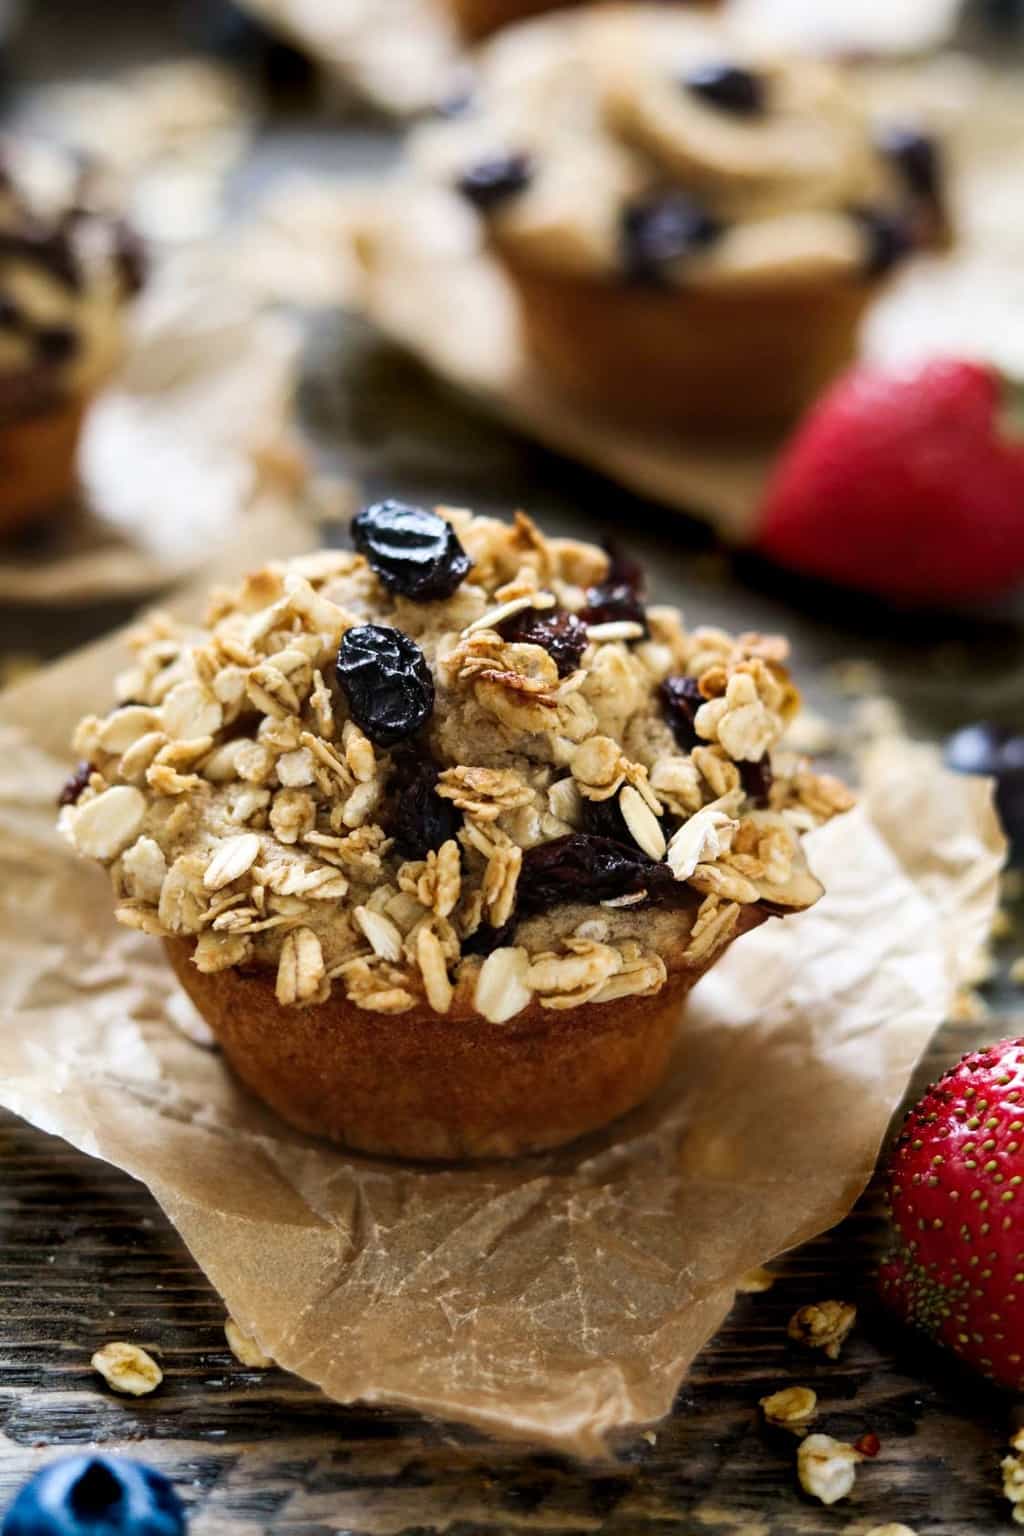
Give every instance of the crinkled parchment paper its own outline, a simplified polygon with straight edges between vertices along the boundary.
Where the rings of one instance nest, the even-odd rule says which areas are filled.
[[[361,263],[361,280],[353,285],[349,303],[365,312],[381,330],[474,400],[548,445],[595,467],[622,484],[671,506],[707,517],[729,540],[744,540],[779,442],[712,444],[622,428],[597,419],[553,393],[525,356],[515,297],[498,266],[482,248],[479,222],[455,194],[402,175],[389,184],[348,188],[348,223],[340,219],[337,188],[325,193],[319,218],[311,195],[303,207],[307,243],[318,227],[347,228]],[[863,71],[865,85],[880,109],[900,118],[909,113],[942,126],[948,135],[958,247],[947,257],[918,260],[896,279],[869,317],[863,349],[872,360],[898,363],[945,351],[987,358],[1024,380],[1024,328],[1020,323],[1024,237],[1024,95],[1020,73],[1000,75],[958,56],[942,56],[913,67],[891,65]]]
[[[67,770],[65,739],[80,710],[103,705],[122,652],[115,638],[34,677],[0,699],[0,1104],[146,1182],[235,1316],[273,1358],[336,1398],[399,1405],[586,1456],[604,1454],[607,1434],[666,1414],[691,1360],[728,1311],[735,1286],[745,1271],[840,1220],[863,1187],[917,1057],[943,1017],[963,967],[989,929],[1003,845],[985,782],[948,776],[927,749],[893,748],[869,765],[863,806],[815,834],[810,858],[829,890],[817,909],[747,936],[696,989],[667,1082],[653,1101],[614,1127],[569,1149],[515,1164],[434,1170],[355,1157],[292,1132],[238,1088],[219,1058],[183,1033],[189,1015],[154,942],[114,926],[105,875],[73,857],[54,834],[54,798]],[[250,556],[297,546],[292,525],[255,529]]]
[[[26,551],[0,543],[0,598],[29,602],[68,602],[155,590],[199,569],[212,553],[245,535],[248,513],[270,487],[292,499],[296,520],[307,521],[304,499],[305,466],[294,436],[292,409],[301,339],[297,324],[268,308],[264,297],[235,282],[202,251],[184,251],[166,258],[136,307],[127,358],[119,374],[97,398],[87,416],[78,459],[82,489],[78,503],[56,518],[50,541]]]

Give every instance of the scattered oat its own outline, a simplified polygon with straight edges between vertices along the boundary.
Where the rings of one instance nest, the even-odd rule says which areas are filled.
[[[142,1396],[153,1392],[163,1381],[163,1372],[157,1363],[146,1351],[135,1345],[123,1342],[111,1342],[93,1354],[91,1361],[93,1369],[99,1373],[114,1391],[133,1396]]]
[[[816,1415],[817,1407],[817,1395],[812,1389],[798,1386],[783,1389],[759,1400],[766,1422],[772,1425],[788,1429],[802,1436]]]
[[[857,1313],[853,1305],[842,1301],[829,1300],[818,1303],[812,1303],[798,1310],[790,1320],[787,1330],[789,1338],[812,1349],[822,1349],[830,1359],[838,1359],[843,1344],[855,1324]]]
[[[826,1434],[817,1433],[809,1436],[801,1443],[797,1455],[798,1478],[803,1489],[826,1505],[830,1505],[847,1496],[854,1488],[856,1467],[863,1459],[853,1446],[839,1441]]]
[[[766,1292],[771,1289],[777,1278],[775,1274],[763,1267],[757,1267],[743,1274],[736,1290],[740,1294],[758,1294]]]
[[[243,1331],[232,1317],[228,1317],[224,1326],[225,1337],[234,1356],[241,1364],[254,1369],[264,1369],[272,1367],[275,1363],[273,1359],[262,1351],[255,1339]]]

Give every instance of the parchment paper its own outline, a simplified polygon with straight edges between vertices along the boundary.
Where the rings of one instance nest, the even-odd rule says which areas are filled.
[[[304,494],[306,470],[291,416],[301,338],[297,323],[269,309],[265,296],[234,281],[208,251],[185,251],[163,259],[134,316],[125,364],[88,412],[79,452],[81,491],[74,504],[54,515],[51,537],[26,549],[0,541],[0,599],[45,603],[80,602],[99,597],[143,593],[171,585],[243,533],[250,510],[270,486],[293,501],[296,520],[307,521]]]
[[[569,1149],[515,1164],[439,1171],[351,1156],[292,1132],[238,1088],[216,1054],[192,1042],[176,1023],[189,1020],[156,944],[115,926],[104,874],[74,858],[55,835],[53,800],[67,770],[65,739],[80,711],[104,703],[121,651],[115,638],[34,677],[0,699],[0,1104],[146,1181],[236,1318],[278,1362],[338,1398],[404,1406],[588,1457],[607,1453],[607,1435],[666,1414],[690,1361],[726,1313],[744,1272],[841,1219],[868,1179],[891,1112],[990,922],[1004,847],[985,782],[946,775],[929,749],[892,749],[869,765],[863,806],[814,835],[810,856],[829,893],[815,910],[748,935],[696,990],[667,1082],[653,1101],[614,1127]],[[248,557],[301,543],[292,522],[254,521]]]
[[[741,543],[750,533],[759,496],[782,440],[710,443],[621,427],[581,410],[554,393],[526,358],[514,292],[482,246],[479,222],[455,195],[405,174],[389,184],[325,191],[321,214],[309,195],[302,210],[307,243],[317,227],[345,230],[360,260],[361,281],[353,283],[348,301],[444,380],[550,447],[579,459],[628,487],[672,507],[707,517],[725,538]],[[998,74],[962,57],[942,56],[922,64],[863,70],[864,86],[881,110],[934,122],[947,132],[958,245],[951,255],[912,262],[870,313],[863,340],[865,357],[894,365],[944,353],[986,358],[1024,380],[1024,329],[1020,324],[1024,238],[1024,96],[1020,71]],[[347,220],[338,212],[339,195],[344,197]]]

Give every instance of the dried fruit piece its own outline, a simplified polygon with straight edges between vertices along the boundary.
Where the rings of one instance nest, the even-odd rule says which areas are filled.
[[[696,202],[683,193],[665,193],[627,205],[622,216],[620,240],[623,266],[628,278],[637,282],[659,284],[664,281],[666,271],[692,251],[706,247],[717,239],[722,229],[721,224]]]
[[[727,63],[708,63],[697,66],[686,74],[683,83],[688,90],[716,108],[741,116],[760,116],[766,109],[765,82],[761,77],[742,67]]]
[[[706,701],[701,693],[698,681],[695,677],[676,675],[665,678],[661,685],[660,692],[667,720],[680,747],[685,751],[689,751],[700,742],[695,725],[696,713]]]
[[[531,158],[526,153],[510,153],[492,156],[478,162],[463,172],[456,182],[457,190],[481,212],[488,212],[505,200],[524,190],[531,180],[533,168]]]
[[[445,843],[456,837],[462,818],[456,807],[437,793],[438,770],[433,762],[425,758],[417,758],[407,753],[397,760],[389,789],[391,809],[388,831],[394,840],[396,851],[405,859],[423,859],[430,850],[436,851]]]
[[[363,625],[346,631],[339,647],[336,668],[337,683],[348,701],[352,717],[375,745],[387,747],[411,735],[429,718],[434,706],[435,688],[430,668],[419,646],[399,630],[385,626]]]
[[[519,880],[517,913],[520,917],[545,912],[558,905],[574,901],[591,903],[642,893],[657,903],[696,901],[696,897],[675,879],[667,864],[654,862],[637,848],[585,833],[575,833],[525,851]]]
[[[936,141],[916,128],[901,124],[890,124],[883,128],[878,139],[879,148],[898,170],[908,191],[917,199],[933,207],[941,205],[942,172],[941,157]]]
[[[471,569],[471,562],[450,523],[433,511],[392,500],[365,507],[352,523],[353,544],[388,589],[414,601],[423,602],[444,599],[452,595]]]
[[[737,765],[745,794],[755,805],[763,807],[768,806],[773,777],[770,755],[766,752],[761,758],[755,761],[740,760]]]
[[[74,772],[64,784],[57,799],[58,808],[76,804],[81,795],[87,786],[93,770],[90,763],[83,761],[78,764]]]
[[[535,645],[545,649],[555,662],[560,679],[568,676],[578,667],[587,643],[587,629],[585,623],[575,614],[565,611],[543,613],[533,609],[524,609],[500,625],[500,634],[510,642]]]
[[[609,569],[603,582],[587,590],[587,602],[579,617],[587,624],[594,625],[622,622],[638,622],[647,634],[647,622],[644,601],[646,590],[646,577],[642,566],[616,544],[610,541],[605,547],[610,558]]]
[[[907,220],[902,214],[885,209],[864,206],[851,210],[852,217],[862,230],[865,244],[864,271],[871,278],[883,275],[900,262],[913,248],[913,236]]]

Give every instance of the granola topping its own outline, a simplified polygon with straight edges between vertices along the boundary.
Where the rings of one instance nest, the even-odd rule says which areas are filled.
[[[74,752],[88,764],[60,812],[61,830],[78,851],[108,867],[121,923],[148,934],[194,940],[194,964],[208,974],[235,967],[270,973],[282,1006],[323,1003],[334,989],[367,1011],[478,1014],[499,1026],[531,1006],[555,1011],[659,992],[673,970],[710,963],[735,934],[744,907],[780,911],[810,905],[821,892],[802,859],[800,835],[850,804],[847,790],[776,747],[798,702],[779,639],[686,628],[675,610],[651,605],[642,624],[626,620],[587,625],[580,614],[608,581],[640,591],[636,568],[589,545],[544,537],[522,513],[510,524],[441,507],[411,528],[417,559],[423,529],[443,548],[464,550],[466,574],[447,595],[428,599],[377,573],[385,554],[324,551],[255,572],[236,591],[215,593],[206,627],[192,628],[156,612],[129,636],[135,660],[116,681],[116,704],[105,717],[86,716],[75,733]],[[692,698],[692,741],[684,746],[671,701]],[[383,689],[370,677],[379,649],[389,668]],[[761,801],[744,766],[763,762]],[[573,645],[550,648],[547,617]],[[338,656],[356,657],[355,673],[335,674]]]

